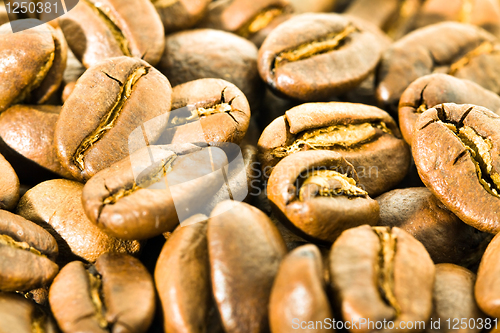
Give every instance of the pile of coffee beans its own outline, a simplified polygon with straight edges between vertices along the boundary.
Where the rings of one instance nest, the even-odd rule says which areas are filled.
[[[500,333],[500,130],[500,0],[78,0],[6,0],[0,3],[0,333],[123,333],[188,333],[390,332]]]

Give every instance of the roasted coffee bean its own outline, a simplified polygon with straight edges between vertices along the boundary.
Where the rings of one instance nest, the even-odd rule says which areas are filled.
[[[270,27],[275,27],[280,23],[287,19],[293,11],[293,7],[290,5],[288,0],[257,0],[253,1],[241,0],[231,0],[229,1],[223,1],[213,2],[209,7],[208,13],[200,24],[201,27],[228,31],[249,39],[259,46],[272,29],[267,29]],[[268,32],[263,34],[264,30]]]
[[[444,21],[456,21],[476,25],[500,37],[500,5],[497,1],[481,0],[426,0],[423,4],[414,22],[416,28],[419,28]]]
[[[413,29],[416,17],[426,0],[356,0],[346,9],[345,13],[359,17],[368,21],[384,30],[391,38],[398,39]]]
[[[440,327],[433,328],[430,324],[424,332],[480,332],[481,330],[479,323],[486,318],[479,308],[474,297],[474,285],[476,278],[475,274],[465,268],[451,264],[441,264],[436,265],[434,286],[433,293],[433,311],[431,317],[433,321],[440,321]],[[457,318],[464,318],[469,325],[456,325]]]
[[[60,263],[64,263],[79,258],[94,263],[100,255],[106,252],[117,252],[137,254],[141,247],[138,241],[125,241],[107,235],[91,222],[85,215],[82,204],[82,193],[83,185],[73,181],[58,179],[44,182],[29,190],[21,199],[17,208],[17,213],[25,218],[38,224],[48,230],[58,242]]]
[[[170,115],[168,129],[163,132],[162,137],[158,140],[157,144],[168,144],[204,142],[214,145],[227,142],[239,144],[245,135],[249,125],[250,117],[250,108],[243,92],[231,83],[221,79],[200,79],[175,86],[172,91],[172,111]]]
[[[10,23],[0,26],[0,48],[2,52],[0,56],[0,63],[2,67],[0,74],[0,112],[6,110],[9,106],[23,102],[44,103],[55,93],[61,83],[66,63],[66,43],[61,32],[46,24],[34,26],[43,22],[35,20],[21,20],[11,23],[33,28],[14,33],[12,32]]]
[[[224,152],[218,148],[202,148],[189,144],[166,146],[152,146],[146,147],[106,169],[96,174],[85,186],[83,192],[83,203],[85,211],[90,220],[110,235],[125,239],[146,239],[174,229],[179,222],[180,211],[195,212],[195,206],[201,207],[223,186],[224,178],[215,172],[227,165],[227,158]]]
[[[3,2],[0,6],[0,25],[2,25],[10,22],[9,17],[9,16],[7,13],[4,3]],[[14,15],[17,15],[13,13],[12,15],[16,16]]]
[[[406,232],[398,228],[376,227],[372,228],[365,225],[345,231],[333,245],[330,255],[330,269],[333,289],[344,320],[351,320],[351,318],[363,318],[373,321],[391,320],[398,331],[404,332],[417,331],[423,327],[408,328],[405,324],[409,322],[426,321],[430,318],[432,307],[432,296],[435,268],[423,245]],[[358,329],[351,330],[357,332],[370,332],[374,330],[365,324],[361,324]]]
[[[7,291],[24,291],[48,285],[58,272],[58,266],[52,261],[58,256],[58,247],[55,239],[46,231],[41,227],[19,216],[0,209],[0,290]]]
[[[165,332],[205,332],[207,326],[209,307],[211,300],[210,270],[209,265],[207,241],[207,216],[196,216],[183,222],[170,236],[164,246],[156,264],[155,275],[156,285],[162,305]],[[190,223],[192,219],[197,223]]]
[[[325,290],[325,282],[323,279],[323,266],[321,254],[317,247],[313,245],[305,245],[296,249],[287,255],[283,260],[273,285],[269,307],[270,326],[272,333],[289,332],[291,327],[295,327],[296,323],[324,321],[327,318],[333,318],[332,311]],[[326,329],[313,330],[316,332],[332,332]]]
[[[62,331],[66,333],[75,332],[146,332],[152,321],[155,309],[155,293],[154,286],[151,276],[139,260],[125,254],[107,253],[100,256],[95,264],[86,269],[83,263],[78,261],[71,262],[62,269],[55,279],[50,289],[49,298],[51,308]]]
[[[341,1],[335,0],[311,0],[307,1],[299,0],[290,0],[290,2],[293,7],[295,12],[299,13],[318,12],[341,12],[343,8],[338,8],[344,5],[341,4],[342,2],[347,3],[352,0],[345,0]]]
[[[225,332],[230,333],[251,333],[264,332],[268,330],[268,304],[273,281],[278,270],[281,260],[286,254],[286,246],[279,232],[270,220],[264,213],[249,205],[232,201],[226,201],[217,205],[211,214],[208,224],[208,246],[213,294],[221,317]],[[242,303],[247,305],[242,309]]]
[[[482,258],[477,275],[477,280],[475,286],[475,296],[477,303],[481,309],[483,311],[488,315],[495,318],[500,318],[500,291],[498,285],[498,278],[500,275],[500,253],[499,249],[500,243],[500,238],[497,234],[493,239],[487,248]]]
[[[65,85],[62,93],[61,98],[62,102],[65,103],[73,91],[75,87],[76,83],[76,80]]]
[[[257,68],[257,48],[249,41],[231,33],[209,29],[198,29],[172,34],[166,37],[165,44],[165,50],[159,67],[160,71],[170,79],[173,86],[203,78],[221,78],[234,84],[243,92],[253,109],[259,102],[262,85]]]
[[[282,158],[302,150],[332,150],[339,153],[354,165],[364,189],[372,196],[380,194],[390,189],[399,183],[406,175],[410,166],[410,152],[399,131],[394,121],[386,112],[375,107],[360,104],[332,102],[328,103],[309,103],[300,105],[287,111],[284,117],[278,117],[264,130],[259,141],[259,152],[264,174],[268,175],[272,169]]]
[[[423,182],[444,205],[466,223],[482,231],[494,234],[500,232],[500,215],[496,212],[500,211],[500,181],[498,151],[500,143],[500,117],[488,109],[473,105],[448,103],[439,105],[424,112],[417,121],[415,129],[412,147],[413,154],[419,174]]]
[[[384,49],[376,34],[372,33],[356,20],[336,14],[303,14],[294,17],[285,22],[272,31],[262,45],[259,51],[259,71],[262,78],[271,88],[288,97],[305,101],[326,100],[336,95],[344,93],[359,85],[375,68]]]
[[[103,1],[89,0],[81,0],[73,9],[58,19],[59,24],[72,51],[79,60],[88,68],[103,60],[114,57],[125,56],[141,58],[153,66],[159,62],[164,48],[164,32],[161,20],[150,0],[107,0]]]
[[[401,96],[399,103],[399,121],[402,134],[406,142],[411,145],[415,123],[420,115],[428,109],[442,103],[473,104],[485,107],[497,113],[500,113],[500,97],[491,91],[486,89],[471,81],[459,79],[449,75],[443,74],[432,74],[420,78],[411,83]]]
[[[165,30],[165,33],[170,33],[191,28],[202,19],[206,12],[211,0],[151,0],[159,14]]]
[[[339,153],[327,151],[308,151],[294,154],[283,159],[274,169],[267,185],[267,194],[275,212],[284,224],[300,236],[314,241],[333,242],[344,230],[364,224],[376,225],[379,218],[379,210],[378,203],[369,197],[367,192],[360,187],[357,175],[353,166],[342,157]]]
[[[44,105],[34,106],[16,105],[3,112],[0,116],[0,150],[9,160],[19,175],[23,182],[35,183],[39,180],[45,180],[49,178],[54,178],[58,175],[67,178],[72,178],[71,174],[60,165],[54,145],[54,131],[61,107]]]
[[[151,144],[158,139],[166,126],[171,105],[171,87],[167,78],[142,60],[128,57],[119,57],[106,60],[91,68],[79,79],[73,92],[63,107],[56,125],[54,141],[61,164],[78,180],[85,181],[98,172],[119,161],[143,146],[144,139],[131,142],[129,137],[133,131],[142,126]]]
[[[19,199],[20,195],[20,183],[18,177],[16,173],[8,161],[0,153],[0,209],[11,210],[15,208]]]
[[[422,76],[437,72],[446,73],[462,79],[468,79],[496,93],[500,93],[500,42],[492,35],[480,28],[465,24],[450,22],[445,22],[416,30],[393,44],[383,55],[378,71],[377,97],[379,101],[395,110],[398,104],[401,95],[410,83]]]
[[[48,333],[57,333],[58,331],[57,326],[49,315],[34,303],[20,295],[12,293],[4,293],[0,292],[0,333],[35,333],[39,332]]]
[[[491,236],[467,225],[451,212],[425,187],[398,189],[386,193],[377,198],[380,208],[380,219],[379,226],[397,227],[409,233],[422,243],[435,263],[453,263],[468,267],[478,264],[486,246],[491,239]]]

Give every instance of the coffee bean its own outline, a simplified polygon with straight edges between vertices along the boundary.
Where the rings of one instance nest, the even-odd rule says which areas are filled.
[[[152,321],[155,309],[155,293],[152,278],[140,261],[126,254],[107,253],[100,256],[95,264],[86,269],[82,262],[74,261],[65,266],[57,276],[50,289],[49,298],[51,308],[62,331],[66,333],[79,331],[94,332],[146,332]]]
[[[167,124],[171,103],[171,88],[168,80],[155,69],[142,60],[128,57],[119,57],[107,60],[89,69],[78,81],[73,92],[63,107],[56,125],[54,141],[61,164],[78,180],[85,181],[98,172],[119,161],[143,146],[143,141],[131,142],[130,134],[148,121],[154,118],[153,122],[148,122],[147,138],[153,144],[159,137]]]
[[[213,294],[221,317],[225,332],[229,333],[238,332],[263,332],[267,330],[268,324],[268,305],[272,284],[278,269],[281,259],[286,255],[286,246],[281,236],[276,228],[264,213],[253,207],[243,203],[226,201],[217,205],[211,214],[208,224],[208,246]],[[246,304],[245,308],[241,308],[242,304]]]
[[[500,97],[491,91],[486,89],[471,81],[467,80],[462,80],[446,74],[432,74],[421,77],[410,84],[402,94],[399,103],[399,120],[401,131],[406,142],[411,145],[413,134],[415,124],[420,114],[430,108],[442,103],[473,104],[485,107],[497,113],[500,113]]]
[[[56,92],[62,80],[62,76],[66,65],[66,45],[62,35],[59,31],[45,24],[32,27],[43,22],[33,20],[18,20],[16,24],[25,24],[28,29],[13,34],[10,24],[5,24],[0,27],[0,49],[3,50],[0,56],[0,61],[3,65],[0,74],[0,112],[6,110],[9,106],[23,102],[42,103],[48,100],[50,96]]]
[[[252,109],[259,103],[262,85],[257,68],[257,48],[250,42],[245,39],[230,33],[211,29],[197,29],[171,34],[165,38],[165,50],[159,67],[160,71],[170,79],[173,86],[203,78],[221,78],[234,84],[242,91],[248,100]]]
[[[327,318],[333,318],[332,311],[325,290],[325,283],[323,279],[323,266],[320,252],[316,246],[310,244],[299,247],[287,255],[283,260],[273,285],[269,307],[270,327],[273,333],[290,332],[290,327],[295,327],[297,323],[323,321]],[[325,328],[314,330],[317,332],[331,332]]]
[[[416,28],[418,28],[445,21],[456,21],[476,25],[488,31],[497,36],[500,36],[500,5],[498,2],[485,0],[466,1],[458,0],[429,0],[424,2],[414,22]]]
[[[153,0],[152,2],[159,14],[165,30],[165,33],[170,33],[191,28],[203,18],[211,1],[209,0],[194,1],[190,0]]]
[[[0,249],[2,260],[0,260],[0,290],[7,291],[24,291],[49,285],[52,280],[58,272],[58,266],[52,261],[58,256],[58,247],[55,239],[46,231],[41,227],[17,215],[4,211],[0,210]]]
[[[467,323],[471,323],[470,325],[461,325],[459,332],[480,332],[481,329],[471,322],[478,323],[485,319],[485,316],[479,308],[474,297],[474,284],[476,280],[475,274],[465,268],[451,264],[440,264],[436,265],[435,278],[433,293],[433,312],[431,316],[433,321],[441,320],[441,327],[434,329],[429,325],[430,329],[426,329],[425,332],[456,332],[456,318],[464,318]]]
[[[259,47],[273,28],[288,19],[294,8],[290,5],[288,0],[257,0],[253,1],[239,0],[233,0],[231,1],[221,1],[212,3],[209,7],[209,10],[202,22],[198,25],[201,27],[228,31],[239,35],[252,41]]]
[[[491,236],[467,225],[451,212],[425,187],[411,188],[399,189],[388,192],[376,198],[380,206],[380,226],[397,227],[409,233],[422,243],[435,263],[454,263],[468,267],[472,267],[478,264],[486,246],[491,239]]]
[[[332,150],[339,153],[354,165],[364,189],[371,195],[378,195],[390,189],[399,183],[408,172],[410,164],[410,153],[408,147],[402,139],[398,128],[393,119],[385,112],[375,107],[360,104],[332,102],[328,103],[308,103],[300,105],[287,111],[284,117],[278,117],[264,130],[259,141],[260,160],[265,174],[269,174],[272,169],[282,158],[302,150]]]
[[[420,77],[437,72],[450,74],[458,78],[470,80],[496,93],[500,93],[500,81],[498,74],[500,70],[500,54],[497,50],[500,46],[497,39],[483,29],[469,25],[452,22],[445,22],[416,30],[393,44],[383,55],[378,71],[377,97],[379,102],[395,110],[402,94],[409,84]],[[488,68],[487,72],[483,68]]]
[[[22,296],[12,293],[4,293],[0,292],[0,313],[2,314],[0,317],[0,333],[10,333],[14,332],[19,333],[31,333],[35,332],[54,333],[58,332],[57,326],[50,316],[33,302],[28,300]]]
[[[497,234],[493,239],[486,250],[481,261],[477,274],[477,280],[475,286],[475,296],[477,303],[481,309],[483,311],[488,315],[495,318],[500,318],[500,306],[499,308],[500,291],[496,282],[497,282],[500,271],[499,258],[500,253],[498,249],[500,242],[500,238]]]
[[[408,0],[404,1],[392,0],[356,0],[347,8],[345,13],[351,15],[359,17],[377,26],[382,29],[392,38],[396,40],[402,37],[414,28],[416,17],[420,11],[425,2],[421,0]]]
[[[345,93],[360,84],[375,68],[381,55],[383,48],[376,35],[366,29],[351,18],[335,14],[303,14],[294,17],[273,30],[263,43],[259,51],[259,71],[262,78],[272,89],[290,98],[306,101],[325,100],[339,94]]]
[[[430,317],[432,306],[432,294],[435,270],[434,265],[423,245],[406,232],[398,228],[374,227],[364,225],[359,227],[346,230],[333,245],[330,255],[330,269],[333,288],[343,319],[362,318],[373,321],[391,320],[398,331],[407,332],[412,330],[404,324],[400,327],[400,323],[405,322],[427,321]],[[360,324],[356,332],[368,332],[372,331],[367,325]]]
[[[224,179],[215,172],[227,165],[227,158],[224,152],[218,148],[202,148],[189,144],[174,146],[150,146],[138,151],[125,159],[98,173],[90,179],[83,189],[83,203],[85,211],[90,220],[102,229],[108,234],[125,239],[146,239],[174,229],[179,222],[181,212],[195,213],[196,207],[203,208],[203,204],[208,201],[223,185]]]
[[[229,142],[239,144],[245,135],[249,125],[250,117],[250,108],[243,92],[231,83],[221,79],[200,79],[175,86],[172,91],[172,112],[170,113],[168,129],[164,131],[157,144],[168,144],[204,142],[214,145]]]
[[[59,24],[72,51],[79,60],[88,68],[103,60],[114,57],[125,56],[141,58],[153,66],[159,62],[163,51],[164,44],[162,23],[152,3],[148,0],[108,0],[104,1],[86,0],[81,0],[72,10],[58,19]]]
[[[94,263],[100,255],[106,252],[117,252],[135,254],[139,252],[141,245],[136,241],[125,241],[107,235],[89,221],[84,212],[82,204],[82,193],[83,185],[73,181],[58,179],[41,183],[28,191],[21,199],[17,208],[17,213],[23,217],[40,225],[48,230],[54,237],[58,243],[60,253],[58,262],[65,263],[78,258]]]
[[[183,222],[172,234],[164,246],[156,264],[155,275],[156,285],[162,304],[165,332],[203,332],[207,327],[209,308],[211,302],[211,291],[207,239],[207,216],[195,216]],[[191,219],[198,223],[191,224]]]
[[[18,177],[16,173],[8,161],[0,153],[0,174],[2,175],[0,178],[0,209],[12,210],[16,206],[20,196],[20,185]]]
[[[332,242],[346,229],[365,224],[375,225],[379,218],[379,208],[377,202],[369,197],[367,193],[360,187],[356,172],[351,164],[346,161],[340,154],[328,151],[309,151],[296,153],[285,158],[274,168],[267,186],[268,197],[277,215],[285,225],[289,227],[300,236],[314,241],[327,242]]]
[[[451,211],[466,223],[484,232],[497,233],[500,229],[500,218],[497,212],[500,208],[500,180],[497,153],[500,138],[498,129],[500,125],[500,117],[486,108],[468,104],[460,105],[448,103],[439,105],[424,112],[417,121],[414,134],[412,149],[416,165],[421,179],[436,197]]]
[[[0,149],[11,162],[23,182],[34,183],[38,181],[57,177],[58,175],[66,178],[72,178],[71,174],[65,169],[61,165],[58,159],[54,145],[54,131],[61,107],[44,105],[32,106],[16,105],[3,112],[0,116]]]

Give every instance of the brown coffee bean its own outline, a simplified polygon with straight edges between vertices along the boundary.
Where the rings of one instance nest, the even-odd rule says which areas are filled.
[[[172,112],[170,113],[168,129],[164,131],[157,144],[176,144],[193,142],[205,142],[215,146],[227,142],[239,144],[245,135],[249,125],[250,117],[250,108],[247,100],[243,92],[230,82],[220,79],[200,79],[175,86],[172,91]]]
[[[17,208],[17,213],[23,217],[40,225],[45,228],[56,238],[59,248],[59,262],[64,263],[79,258],[94,263],[100,255],[106,252],[116,252],[137,254],[141,247],[138,241],[125,241],[109,236],[89,221],[84,212],[82,204],[82,194],[83,184],[67,180],[58,179],[44,182],[29,190],[21,199]]]
[[[166,146],[148,146],[93,176],[83,189],[83,205],[88,218],[108,234],[124,239],[146,239],[174,229],[182,218],[181,213],[184,209],[191,213],[196,213],[196,207],[201,207],[223,186],[224,178],[215,172],[228,165],[225,152],[218,148],[202,148],[189,144]]]
[[[425,332],[481,332],[479,323],[486,318],[479,308],[474,297],[474,285],[476,278],[475,274],[465,268],[451,264],[440,264],[436,265],[433,295],[433,312],[431,316],[432,321],[440,321],[440,328],[433,329],[432,325],[426,328]],[[463,317],[468,325],[462,325],[461,318]],[[461,325],[455,325],[458,318]]]
[[[211,293],[207,238],[207,217],[203,215],[194,217],[183,222],[172,234],[164,246],[156,264],[155,275],[156,286],[162,303],[165,332],[205,332],[207,323]],[[197,223],[191,224],[192,219]]]
[[[498,279],[500,275],[500,253],[499,249],[500,243],[500,238],[497,234],[488,246],[481,261],[477,274],[477,280],[475,286],[475,296],[477,303],[481,309],[483,311],[488,315],[495,318],[500,318],[500,291],[498,287]]]
[[[72,10],[58,19],[59,24],[72,51],[79,60],[88,68],[103,60],[114,57],[125,56],[140,58],[154,66],[159,62],[164,48],[164,32],[161,20],[150,0],[107,0],[103,1],[87,0],[81,0]]]
[[[435,267],[423,245],[406,232],[398,228],[376,227],[372,228],[366,225],[346,230],[333,245],[330,255],[330,269],[333,289],[344,320],[363,318],[367,320],[376,321],[391,320],[398,331],[404,332],[417,331],[424,328],[417,325],[411,328],[404,324],[409,322],[426,321],[430,318],[432,307],[432,292],[434,281]],[[355,332],[371,332],[373,329],[362,323]]]
[[[367,192],[360,187],[355,168],[339,154],[335,152],[325,151],[308,151],[293,154],[282,160],[274,169],[267,185],[267,194],[276,214],[287,227],[300,236],[314,241],[327,242],[333,242],[344,230],[363,224],[375,225],[379,218],[379,210],[378,203],[369,197]]]
[[[66,333],[73,332],[146,332],[152,321],[155,309],[155,293],[153,281],[149,273],[139,260],[125,254],[107,253],[100,256],[95,264],[86,269],[82,262],[76,261],[70,263],[64,267],[55,279],[50,289],[49,296],[50,305],[56,319],[62,331]]]
[[[44,103],[56,92],[61,82],[66,63],[66,44],[61,32],[45,24],[34,26],[43,22],[35,20],[18,20],[15,24],[23,25],[27,28],[33,27],[13,34],[9,23],[0,27],[0,47],[3,51],[0,57],[2,68],[0,72],[0,113],[10,106],[21,102]]]
[[[347,3],[352,0],[345,0],[341,1],[335,0],[311,0],[307,1],[299,0],[290,0],[291,5],[294,7],[295,12],[299,13],[316,12],[342,12],[341,5],[342,2]]]
[[[364,189],[373,196],[383,193],[398,184],[408,172],[410,164],[410,152],[401,135],[393,119],[384,111],[375,107],[360,104],[331,102],[329,103],[308,103],[300,105],[287,111],[284,117],[278,117],[264,130],[259,140],[260,161],[265,174],[269,174],[272,169],[282,158],[302,150],[332,150],[339,153],[354,165]]]
[[[35,332],[54,333],[58,332],[57,326],[48,314],[34,303],[20,295],[12,293],[4,293],[0,292],[0,333],[31,333]]]
[[[3,2],[0,6],[0,25],[2,25],[10,22],[9,17],[9,16],[7,13],[4,3]],[[17,14],[11,14],[14,16]]]
[[[189,0],[153,0],[152,2],[158,12],[164,27],[166,34],[191,28],[199,22],[202,19],[206,12],[211,0],[201,0],[197,1]]]
[[[397,227],[409,233],[422,243],[435,263],[453,263],[469,267],[475,265],[479,262],[487,243],[491,240],[490,236],[475,229],[462,222],[458,217],[451,212],[425,187],[415,188],[396,189],[386,193],[377,198],[380,208],[380,226]]]
[[[44,105],[36,106],[15,105],[4,112],[0,116],[0,136],[2,141],[0,144],[0,149],[9,159],[19,175],[23,182],[34,183],[39,180],[43,180],[56,177],[56,174],[68,178],[72,178],[71,174],[60,165],[54,145],[54,131],[61,107]]]
[[[11,210],[15,208],[19,199],[20,195],[20,185],[18,177],[16,173],[8,161],[0,153],[0,209]]]
[[[240,332],[251,333],[264,332],[268,330],[268,305],[272,284],[279,267],[281,259],[286,255],[286,246],[279,232],[266,215],[259,210],[249,205],[232,201],[226,201],[217,205],[211,214],[208,224],[208,245],[212,286],[214,296],[221,317],[225,332],[230,333]],[[242,309],[242,303],[247,305]]]
[[[416,28],[418,28],[444,21],[456,21],[476,25],[488,31],[497,36],[500,36],[500,3],[495,1],[483,0],[466,1],[460,0],[429,0],[424,2],[414,23]]]
[[[17,215],[4,211],[0,210],[0,290],[7,291],[24,291],[48,285],[58,272],[58,266],[52,261],[58,256],[58,247],[55,239],[46,231],[41,227]]]
[[[78,81],[73,92],[62,108],[56,127],[54,140],[61,163],[77,180],[85,181],[98,172],[119,161],[143,146],[144,138],[135,142],[129,141],[132,132],[154,118],[148,125],[147,131],[149,143],[156,141],[167,124],[171,103],[171,89],[168,79],[141,59],[125,57],[119,57],[106,60],[88,70]]]
[[[229,1],[224,1],[214,2],[209,6],[209,10],[199,27],[208,28],[228,31],[239,35],[252,41],[259,46],[271,30],[266,28],[275,27],[285,19],[289,17],[293,10],[288,0],[257,0],[253,1],[239,0],[233,0]],[[268,33],[262,34],[266,29]]]
[[[410,84],[402,94],[399,103],[399,120],[401,131],[406,142],[411,145],[413,134],[415,124],[420,114],[430,108],[442,103],[473,104],[485,107],[497,113],[500,113],[500,97],[491,91],[486,89],[471,81],[467,80],[462,80],[446,74],[432,74],[421,77]]]
[[[411,30],[414,29],[414,24],[416,17],[425,1],[421,0],[408,0],[404,1],[394,0],[356,0],[346,9],[345,13],[351,15],[359,17],[377,26],[387,33],[391,38],[398,39],[402,37]]]
[[[310,244],[299,247],[287,255],[281,264],[272,289],[269,307],[270,326],[272,333],[290,332],[293,327],[298,323],[323,322],[327,318],[333,318],[332,311],[325,290],[325,283],[323,279],[323,265],[320,250],[315,246]],[[314,330],[316,332],[332,332],[326,328]]]
[[[262,45],[259,51],[259,71],[262,78],[271,88],[291,98],[306,101],[325,100],[348,91],[360,84],[375,69],[383,48],[375,35],[351,18],[335,14],[303,14],[294,17],[282,24],[271,32]]]
[[[411,82],[422,76],[437,72],[450,74],[458,78],[470,80],[496,93],[500,93],[500,54],[499,50],[500,44],[494,36],[480,28],[464,24],[452,22],[445,22],[416,30],[393,44],[383,55],[378,71],[377,97],[380,102],[396,110],[401,95]]]
[[[449,103],[439,105],[424,112],[417,121],[414,134],[412,149],[415,162],[422,181],[441,202],[464,222],[484,232],[495,233],[500,232],[500,215],[496,212],[500,211],[500,169],[497,150],[500,144],[500,117],[486,108],[468,104],[460,105]]]
[[[260,100],[262,84],[257,69],[257,48],[252,43],[245,39],[230,33],[211,29],[198,29],[172,34],[166,37],[165,44],[165,50],[159,67],[160,71],[170,79],[173,86],[203,78],[219,78],[230,82],[237,86],[244,94],[253,108]]]

